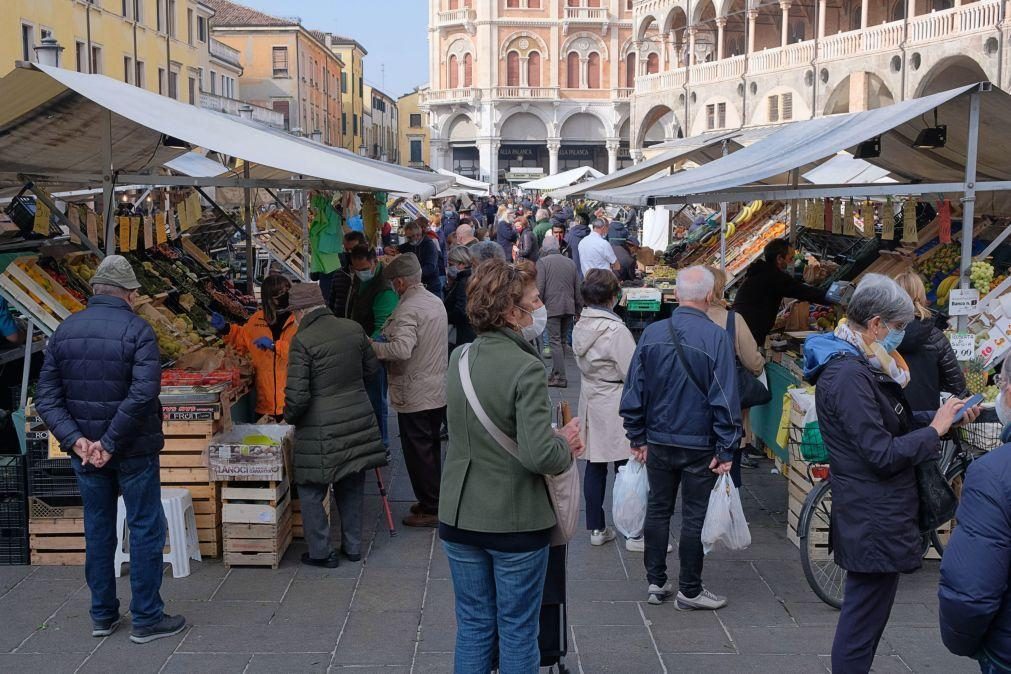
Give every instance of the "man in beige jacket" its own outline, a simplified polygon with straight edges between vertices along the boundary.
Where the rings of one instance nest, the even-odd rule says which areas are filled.
[[[411,508],[411,514],[402,521],[408,527],[437,527],[441,471],[441,449],[440,430],[446,407],[446,377],[448,365],[448,321],[443,302],[423,287],[421,265],[415,255],[408,253],[397,257],[384,268],[383,274],[400,297],[399,303],[381,331],[382,339],[372,344],[377,356],[387,366],[389,377],[389,403],[398,415],[398,422],[405,463],[417,501]]]

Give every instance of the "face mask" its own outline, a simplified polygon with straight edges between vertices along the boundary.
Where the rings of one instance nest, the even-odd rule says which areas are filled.
[[[998,394],[995,403],[995,411],[1001,424],[1004,426],[1011,424],[1011,409],[1005,406],[1004,393],[1002,389]]]
[[[879,342],[886,352],[890,353],[896,350],[903,340],[905,334],[905,330],[890,329],[889,333]]]
[[[367,282],[373,279],[374,275],[374,269],[368,269],[366,270],[355,271],[357,276],[362,282]]]
[[[533,320],[532,324],[521,328],[521,334],[526,341],[532,341],[544,333],[547,323],[547,311],[544,305],[531,312],[523,309],[526,313],[530,314]]]

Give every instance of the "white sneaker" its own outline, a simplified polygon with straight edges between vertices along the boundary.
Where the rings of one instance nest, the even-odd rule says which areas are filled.
[[[654,584],[650,584],[648,590],[648,603],[654,605],[660,605],[673,594],[673,589],[671,583],[667,582],[663,587],[658,586]]]
[[[640,553],[644,552],[644,537],[641,536],[636,538],[630,538],[626,539],[625,547],[627,551]],[[671,553],[673,550],[673,546],[669,543],[667,546],[667,554]]]
[[[679,591],[676,598],[676,608],[683,611],[696,610],[716,610],[724,607],[727,603],[727,599],[716,595],[708,590],[703,588],[699,595],[693,598],[689,598]]]
[[[609,527],[607,527],[603,530],[595,530],[591,531],[590,541],[592,546],[601,546],[615,539],[616,535],[614,531]]]

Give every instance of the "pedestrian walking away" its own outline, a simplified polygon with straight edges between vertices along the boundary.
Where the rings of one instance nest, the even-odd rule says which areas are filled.
[[[91,594],[92,636],[107,637],[120,625],[120,609],[113,566],[117,541],[117,500],[123,496],[129,533],[132,632],[130,638],[134,643],[145,643],[180,633],[186,625],[184,617],[165,614],[161,591],[166,525],[161,503],[159,454],[164,445],[160,404],[161,368],[157,338],[152,328],[132,310],[140,285],[129,262],[123,256],[107,255],[91,279],[93,294],[85,309],[64,319],[49,341],[36,392],[36,408],[48,428],[71,458],[84,508],[86,555],[85,575]]]
[[[564,388],[568,386],[565,359],[566,349],[572,351],[568,344],[568,336],[572,329],[574,317],[579,313],[581,302],[579,291],[579,279],[575,262],[559,254],[557,238],[549,234],[545,236],[541,256],[536,265],[537,273],[537,287],[546,309],[547,317],[547,327],[551,352],[552,365],[548,386]]]
[[[667,574],[666,554],[671,519],[679,490],[682,497],[682,523],[679,544],[680,572],[675,606],[680,610],[721,609],[728,601],[703,587],[702,574],[704,557],[701,536],[710,494],[718,476],[731,471],[733,452],[741,440],[740,404],[737,399],[735,358],[729,335],[705,314],[712,301],[715,278],[705,267],[691,267],[679,273],[676,293],[679,306],[670,319],[650,324],[640,337],[622,394],[620,412],[635,457],[646,463],[650,489],[644,531],[648,602],[659,605],[674,593]]]

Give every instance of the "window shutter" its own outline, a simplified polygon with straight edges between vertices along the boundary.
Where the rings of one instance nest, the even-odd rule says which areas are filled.
[[[715,107],[712,103],[706,106],[706,126],[707,130],[713,130],[715,123]]]
[[[784,93],[781,97],[781,116],[784,121],[792,120],[792,93]]]
[[[464,79],[463,86],[468,88],[473,86],[472,76],[473,70],[472,55],[468,53],[464,57]]]
[[[588,76],[587,78],[588,88],[593,89],[599,89],[601,85],[600,60],[600,56],[597,52],[593,52],[589,55],[588,62]]]
[[[626,60],[626,75],[625,88],[634,88],[636,67],[636,53],[628,53]]]
[[[579,88],[580,79],[579,76],[579,59],[578,54],[574,52],[569,52],[567,59],[567,79],[566,84],[568,88]]]
[[[778,96],[768,96],[768,121],[772,123],[779,121]]]
[[[450,89],[455,89],[459,87],[459,65],[457,56],[453,55],[449,57],[448,66],[448,80]]]
[[[541,87],[541,58],[539,52],[531,52],[528,56],[528,85],[531,87]]]
[[[726,128],[726,102],[722,102],[717,105],[717,122],[718,128]]]
[[[518,86],[520,81],[519,74],[519,57],[518,53],[514,51],[510,51],[507,55],[507,67],[506,82],[507,86]]]

